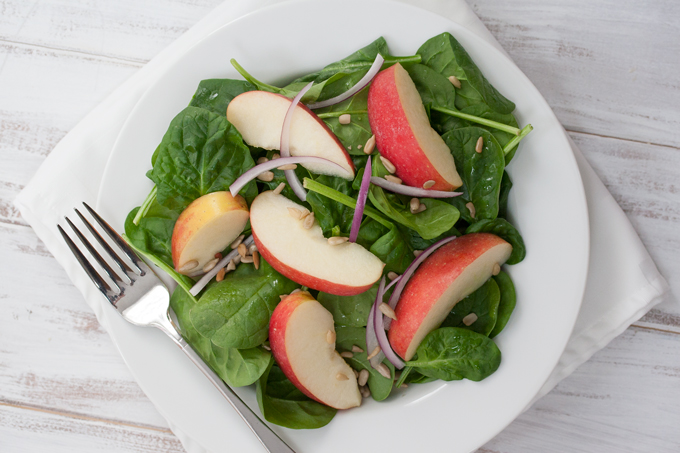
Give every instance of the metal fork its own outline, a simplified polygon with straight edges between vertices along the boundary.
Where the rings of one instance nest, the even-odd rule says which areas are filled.
[[[169,317],[169,291],[156,275],[133,251],[108,223],[101,218],[88,204],[82,203],[102,230],[118,248],[117,253],[79,210],[75,209],[77,215],[113,263],[113,269],[68,217],[65,220],[92,257],[96,265],[89,261],[60,225],[56,225],[68,246],[91,280],[106,298],[127,321],[138,326],[150,326],[158,328],[171,338],[212,383],[239,414],[269,453],[295,453],[292,449],[269,428],[209,367],[191,347],[181,335]],[[95,266],[102,270],[109,277],[109,281],[96,271]]]

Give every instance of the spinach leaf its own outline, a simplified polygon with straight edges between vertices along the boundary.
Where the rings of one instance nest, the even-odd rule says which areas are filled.
[[[256,392],[259,408],[266,420],[277,425],[293,429],[313,429],[320,428],[328,424],[336,414],[337,410],[314,401],[306,396],[289,381],[279,367],[275,365],[272,357],[269,367],[257,382]]]
[[[222,116],[226,116],[226,112],[228,105],[233,98],[245,92],[257,89],[254,85],[246,81],[227,79],[207,79],[201,81],[189,105],[207,110]]]
[[[496,323],[501,295],[499,288],[494,279],[490,279],[474,292],[461,300],[455,305],[442,324],[442,327],[458,327],[474,331],[486,336],[492,332]],[[473,313],[477,316],[477,320],[468,327],[463,323],[463,319],[468,315]]]
[[[171,239],[175,222],[179,216],[179,212],[167,208],[154,201],[151,204],[145,216],[142,217],[138,225],[134,224],[133,220],[139,208],[133,209],[128,215],[125,222],[125,234],[135,247],[143,251],[154,255],[170,267],[175,267],[172,260],[171,243]]]
[[[401,375],[399,379],[394,386],[398,388],[402,383],[413,384],[421,384],[435,381],[438,379],[423,375],[410,366],[406,366],[402,371]]]
[[[377,293],[378,284],[377,283],[368,290],[360,294],[352,296],[338,296],[322,292],[318,292],[317,299],[333,316],[334,321],[336,325],[356,327],[362,327],[366,325],[369,312],[375,300]]]
[[[413,250],[406,241],[400,229],[393,226],[390,230],[373,243],[369,250],[372,253],[385,263],[384,273],[392,271],[399,274],[403,273],[414,259]]]
[[[307,196],[307,201],[311,206],[315,216],[326,237],[330,236],[332,228],[337,225],[343,233],[349,234],[355,209],[346,206],[341,203],[331,200],[315,192],[309,192]],[[353,197],[356,197],[352,188],[352,182],[341,178],[324,175],[318,175],[314,180],[343,194]]]
[[[362,222],[357,239],[357,243],[367,249],[369,249],[379,238],[387,233],[389,229],[378,222],[368,217],[366,217]]]
[[[191,311],[190,315],[192,324],[201,335],[209,339],[216,345],[223,348],[234,348],[245,349],[255,347],[264,342],[268,335],[269,320],[274,309],[280,300],[280,295],[289,293],[299,285],[276,272],[265,260],[261,258],[259,271],[250,265],[239,265],[237,270],[229,274],[221,281],[210,285]]]
[[[520,262],[526,257],[526,249],[522,237],[516,228],[506,220],[501,218],[491,220],[481,220],[472,224],[467,228],[466,233],[483,232],[493,233],[507,241],[512,245],[512,252],[506,263],[512,265]]]
[[[229,185],[241,174],[255,165],[248,147],[244,144],[240,134],[224,117],[198,107],[187,107],[174,118],[161,142],[156,160],[148,176],[157,185],[157,199],[159,203],[171,209],[181,211],[194,200],[205,194],[217,191],[228,190]],[[252,197],[256,190],[255,183],[251,182],[244,193]]]
[[[353,357],[344,359],[354,369],[358,371],[365,369],[369,371],[369,377],[367,382],[373,398],[377,401],[382,401],[388,397],[392,389],[395,372],[394,367],[386,358],[383,362],[389,369],[392,378],[388,379],[383,376],[375,369],[370,364],[367,358],[366,345],[366,328],[360,327],[336,326],[336,349],[341,352],[346,351],[351,351],[354,344],[364,350],[364,352],[358,353],[353,353]]]
[[[498,216],[502,218],[507,218],[507,208],[509,193],[513,185],[513,184],[507,172],[508,171],[504,171],[501,183],[499,198],[499,212]]]
[[[372,134],[368,118],[367,105],[368,87],[343,102],[327,107],[315,110],[315,112],[325,123],[338,138],[351,155],[366,156],[362,149]],[[350,114],[351,120],[349,124],[340,124],[339,117],[344,114]]]
[[[455,109],[455,91],[454,87],[448,79],[429,67],[422,64],[415,64],[408,69],[409,74],[415,85],[419,93],[424,106],[429,115],[432,115],[431,106],[439,106],[451,109]]]
[[[492,340],[483,335],[473,331],[454,327],[442,327],[429,333],[417,348],[417,359],[406,363],[422,375],[447,381],[458,380],[465,378],[474,381],[480,381],[494,373],[500,365],[501,357],[501,352]]]
[[[414,230],[424,239],[432,239],[450,230],[459,218],[460,213],[453,205],[441,200],[425,198],[419,201],[426,206],[426,210],[417,214],[412,214],[408,206],[409,197],[402,197],[387,192],[375,185],[371,185],[368,196],[372,204],[381,212],[396,222]],[[373,176],[383,177],[388,174],[380,159],[375,157],[373,167]]]
[[[488,81],[481,72],[465,49],[460,44],[450,33],[443,33],[428,40],[418,49],[417,54],[422,57],[422,63],[446,77],[455,76],[461,81],[461,89],[456,90],[456,107],[460,109],[482,102],[486,104],[493,110],[500,113],[510,113],[515,109],[515,105],[499,93]]]
[[[502,149],[495,138],[486,130],[476,127],[470,127],[450,131],[442,137],[452,152],[458,172],[463,182],[463,198],[471,200],[476,210],[475,219],[493,219],[498,216],[500,187],[505,164],[504,155]],[[481,154],[476,152],[476,144],[480,136],[483,138],[484,144]]]
[[[169,303],[178,319],[182,335],[192,347],[213,370],[229,385],[235,387],[249,385],[257,381],[260,376],[266,371],[272,355],[267,351],[260,347],[242,350],[231,348],[227,349],[218,347],[208,339],[199,334],[192,324],[189,313],[195,304],[192,297],[179,286],[173,293]]]
[[[496,324],[489,336],[491,339],[497,335],[505,328],[516,305],[516,294],[514,285],[509,275],[502,271],[499,274],[493,277],[500,290],[500,303],[498,309],[498,315]]]

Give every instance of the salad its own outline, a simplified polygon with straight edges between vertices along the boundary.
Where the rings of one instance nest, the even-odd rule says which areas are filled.
[[[130,211],[125,223],[125,237],[136,250],[169,274],[179,283],[170,300],[185,339],[229,386],[256,385],[258,406],[267,421],[293,429],[319,428],[329,423],[338,410],[360,406],[363,397],[383,401],[395,390],[436,380],[483,380],[499,368],[502,353],[492,340],[506,325],[516,304],[513,282],[500,266],[522,262],[526,251],[520,234],[506,218],[508,194],[513,184],[505,170],[531,126],[520,128],[512,113],[515,106],[487,81],[465,50],[449,32],[430,38],[411,56],[392,56],[383,37],[341,60],[279,88],[259,81],[232,59],[232,63],[245,80],[215,79],[201,81],[187,108],[177,114],[151,158],[152,167],[146,175],[156,184],[141,206]]]

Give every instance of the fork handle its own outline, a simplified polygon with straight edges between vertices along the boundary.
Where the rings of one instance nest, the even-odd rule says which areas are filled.
[[[184,339],[175,340],[182,350],[212,383],[239,414],[258,439],[269,453],[296,453],[292,449],[257,416],[218,376],[215,372],[206,365],[202,359]]]

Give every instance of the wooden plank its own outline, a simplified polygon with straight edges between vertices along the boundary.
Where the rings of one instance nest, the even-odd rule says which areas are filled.
[[[13,42],[29,44],[138,61],[147,61],[173,41],[221,2],[221,0],[196,0],[188,1],[146,0],[139,1],[127,0],[96,2],[80,2],[69,0],[52,0],[48,2],[17,0],[0,0],[0,39]]]
[[[126,367],[107,334],[100,326],[94,315],[61,268],[30,229],[23,226],[0,224],[0,248],[4,257],[0,262],[0,275],[8,276],[0,289],[0,331],[2,335],[0,346],[0,401],[69,412],[97,418],[165,428],[166,424],[143,393]]]
[[[680,364],[677,359],[678,335],[637,328],[630,328],[576,371],[479,451],[486,453],[565,452],[576,453],[588,453],[596,451],[619,452],[677,452],[680,448],[680,413],[676,407],[680,397],[680,388],[677,384],[680,373]]]
[[[110,423],[84,417],[68,416],[36,408],[11,406],[0,402],[0,451],[18,453],[31,453],[47,451],[54,453],[88,452],[115,453],[125,452],[132,453],[184,453],[185,451],[177,438],[167,430],[149,429],[128,424]]]
[[[677,107],[680,103],[680,57],[680,34],[678,30],[680,3],[674,0],[659,0],[652,3],[631,1],[545,0],[538,3],[531,0],[504,1],[500,0],[477,0],[469,4],[515,61],[544,95],[567,129],[680,147],[680,111]]]

